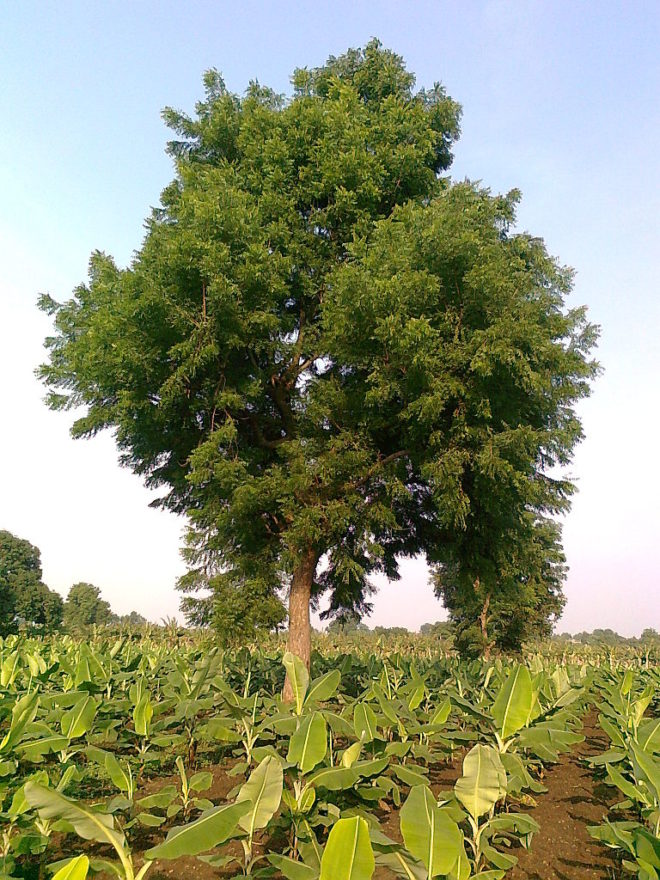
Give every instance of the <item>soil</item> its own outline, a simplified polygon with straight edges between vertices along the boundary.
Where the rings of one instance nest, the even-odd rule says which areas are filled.
[[[591,838],[587,831],[587,826],[601,823],[610,806],[618,800],[612,789],[596,782],[590,769],[581,763],[585,758],[605,751],[609,746],[609,741],[597,723],[596,713],[592,711],[586,715],[582,732],[586,740],[577,745],[572,752],[562,755],[559,763],[548,768],[543,782],[549,790],[537,797],[537,806],[528,811],[540,824],[540,831],[533,836],[530,850],[515,850],[520,862],[506,875],[507,880],[611,880],[622,876],[620,866],[611,850]]]

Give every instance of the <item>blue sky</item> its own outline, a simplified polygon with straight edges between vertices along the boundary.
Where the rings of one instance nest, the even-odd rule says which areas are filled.
[[[496,191],[522,189],[519,226],[545,238],[550,251],[577,270],[573,304],[586,303],[603,332],[598,354],[605,370],[590,399],[580,407],[587,436],[569,470],[581,487],[565,526],[565,544],[571,569],[566,590],[568,602],[560,630],[610,626],[630,635],[660,622],[660,481],[657,458],[660,417],[660,162],[660,5],[654,2],[335,2],[331,4],[268,2],[25,2],[3,3],[0,37],[0,385],[2,397],[0,524],[41,547],[46,581],[64,593],[77,579],[95,582],[117,610],[136,609],[155,619],[177,611],[174,577],[183,570],[178,555],[181,521],[147,507],[149,496],[136,477],[118,468],[111,436],[73,443],[66,434],[71,417],[46,411],[33,373],[50,323],[33,306],[39,291],[64,299],[85,276],[90,250],[100,247],[125,264],[142,239],[142,221],[172,175],[160,110],[167,104],[190,111],[202,93],[201,75],[211,65],[221,70],[231,90],[241,92],[252,78],[285,92],[295,66],[311,66],[375,36],[402,55],[422,86],[440,79],[463,108],[462,136],[455,149],[453,177],[478,179]],[[443,616],[420,563],[410,563],[400,584],[383,587],[376,600],[372,623],[417,625]]]

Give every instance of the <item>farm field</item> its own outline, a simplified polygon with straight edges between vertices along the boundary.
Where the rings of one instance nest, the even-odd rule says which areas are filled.
[[[0,878],[76,880],[90,876],[159,880],[171,877],[224,878],[249,876],[314,880],[446,877],[450,879],[636,877],[652,880],[660,875],[660,672],[653,658],[636,651],[604,652],[586,648],[559,652],[550,646],[516,661],[460,661],[427,638],[373,643],[366,649],[322,636],[313,651],[311,672],[276,642],[232,652],[220,650],[205,639],[188,637],[99,636],[83,643],[64,636],[43,639],[9,636],[0,646],[0,792],[2,811]],[[286,671],[293,685],[294,701],[285,704],[280,696]]]

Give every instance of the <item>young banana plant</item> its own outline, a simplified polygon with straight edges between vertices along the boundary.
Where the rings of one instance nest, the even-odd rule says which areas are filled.
[[[202,860],[215,867],[224,867],[233,863],[238,863],[243,876],[259,876],[254,870],[260,862],[266,859],[266,855],[255,853],[254,848],[255,833],[266,827],[279,808],[281,802],[283,789],[283,768],[279,758],[270,755],[263,759],[239,791],[234,805],[240,812],[237,816],[238,829],[232,829],[225,839],[233,838],[240,840],[243,851],[243,861],[231,855],[214,855],[204,856]],[[150,853],[157,852],[158,848]]]
[[[195,822],[172,829],[164,842],[146,852],[146,860],[139,868],[135,863],[124,833],[112,815],[65,797],[55,790],[41,784],[29,781],[24,786],[25,799],[42,820],[63,821],[65,827],[71,827],[81,838],[109,845],[114,849],[117,856],[116,862],[98,859],[92,859],[92,867],[104,871],[122,880],[144,880],[155,859],[169,860],[185,856],[195,856],[208,851],[228,840],[236,832],[238,823],[246,814],[256,809],[250,800],[223,805],[206,811]],[[71,877],[77,879],[78,875],[74,873]]]
[[[527,815],[511,813],[495,814],[496,804],[507,796],[507,775],[498,750],[491,746],[477,744],[467,754],[463,763],[463,775],[455,782],[454,795],[467,812],[467,821],[471,834],[465,838],[470,849],[475,871],[480,871],[486,862],[497,870],[505,871],[516,864],[517,859],[498,850],[494,845],[498,839],[516,837],[525,847],[529,846],[533,833],[538,830],[538,824]]]

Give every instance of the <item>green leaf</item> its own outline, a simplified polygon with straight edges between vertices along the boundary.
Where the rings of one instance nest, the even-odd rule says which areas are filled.
[[[366,743],[373,741],[377,734],[377,720],[373,710],[367,703],[357,703],[354,708],[354,713],[353,720],[355,732],[359,739]]]
[[[130,774],[128,768],[124,770],[117,759],[112,753],[108,752],[105,756],[104,766],[109,775],[112,782],[119,790],[124,792],[129,793],[131,789],[131,783]]]
[[[73,801],[54,790],[28,780],[24,787],[25,797],[31,808],[36,809],[42,819],[64,820],[70,823],[78,835],[84,839],[104,843],[109,843],[119,852],[124,850],[125,839],[123,834],[116,829],[113,816],[106,813],[98,812],[83,804]]]
[[[331,830],[321,861],[320,880],[370,880],[375,870],[375,861],[366,820],[358,816],[350,818],[339,819]]]
[[[203,771],[195,774],[189,779],[189,786],[190,790],[199,792],[208,790],[211,786],[213,782],[213,774],[207,771]]]
[[[312,702],[321,702],[329,700],[335,693],[341,681],[341,673],[338,669],[329,671],[329,672],[311,682],[305,699],[304,704],[308,705]]]
[[[418,861],[413,859],[409,854],[404,851],[395,850],[391,852],[377,853],[376,858],[376,863],[378,867],[383,867],[388,869],[398,877],[402,877],[406,880],[427,880],[428,876],[426,868]]]
[[[653,756],[644,751],[637,743],[631,741],[630,745],[634,758],[635,773],[636,777],[642,777],[650,787],[654,795],[656,801],[660,803],[660,761],[655,760]]]
[[[252,837],[254,831],[265,827],[279,807],[281,801],[283,786],[283,770],[281,762],[272,755],[264,759],[252,773],[247,781],[241,788],[236,799],[237,803],[248,802],[251,808],[240,819],[240,826]]]
[[[653,718],[640,724],[637,733],[637,740],[642,749],[648,752],[655,752],[660,751],[660,718]]]
[[[67,865],[62,868],[53,876],[52,880],[86,880],[89,868],[89,860],[87,856],[82,855],[71,860]]]
[[[250,802],[235,803],[216,807],[203,814],[195,821],[186,825],[173,828],[164,842],[146,852],[147,859],[174,859],[184,856],[195,856],[223,843],[234,833],[240,821],[250,809]]]
[[[620,689],[621,696],[626,696],[630,692],[634,679],[634,674],[631,668],[625,672]]]
[[[458,799],[468,811],[475,820],[489,811],[500,798],[506,794],[506,773],[497,750],[490,746],[477,744],[467,754],[463,763],[463,775],[455,782],[455,794]]]
[[[12,718],[9,730],[0,744],[0,753],[7,752],[19,741],[27,725],[32,722],[37,713],[39,702],[39,698],[38,693],[34,692],[26,695],[17,701],[12,710]]]
[[[389,762],[387,758],[370,761],[356,762],[350,768],[340,767],[325,768],[318,770],[307,780],[308,784],[324,788],[330,791],[336,791],[350,789],[359,779],[377,775],[385,770]]]
[[[7,760],[3,761],[0,761],[0,778],[10,776],[14,774],[17,768],[17,763],[13,760]]]
[[[21,754],[24,759],[30,761],[39,761],[43,755],[64,750],[69,746],[69,738],[54,734],[38,740],[33,740],[19,743],[15,748],[16,752]]]
[[[436,709],[431,718],[430,724],[435,725],[443,725],[447,720],[451,711],[451,701],[449,697],[447,697],[440,706]]]
[[[501,737],[505,740],[529,723],[535,700],[535,696],[530,673],[526,666],[518,663],[515,669],[511,670],[492,707],[491,712],[498,726]]]
[[[519,813],[507,813],[503,812],[488,821],[488,830],[503,831],[514,831],[521,835],[527,835],[535,833],[540,830],[539,824],[530,815]]]
[[[152,808],[163,809],[168,807],[178,795],[176,785],[167,785],[154,794],[137,800],[137,806],[144,810],[154,809]]]
[[[97,710],[96,702],[91,696],[84,697],[74,705],[73,708],[63,714],[60,722],[61,726],[62,734],[70,739],[73,739],[84,735],[92,726]]]
[[[401,832],[407,849],[413,856],[424,864],[427,869],[429,878],[447,874],[458,860],[461,851],[463,836],[457,824],[444,812],[439,808],[431,791],[427,785],[416,785],[411,791],[401,810],[400,817]]]
[[[428,780],[418,767],[412,767],[405,765],[392,764],[391,768],[395,775],[405,784],[411,787],[428,784]]]
[[[648,686],[645,690],[641,697],[633,702],[631,714],[633,718],[635,726],[639,725],[644,715],[646,710],[653,699],[655,695],[655,690],[652,686]]]
[[[305,664],[298,656],[286,651],[282,661],[286,669],[287,675],[293,691],[296,707],[296,714],[301,714],[309,681],[309,674]]]
[[[151,721],[153,717],[154,710],[148,693],[144,693],[139,700],[136,705],[133,712],[133,717],[135,732],[139,735],[144,737],[148,736]]]
[[[146,827],[158,827],[166,821],[166,817],[158,816],[144,811],[138,813],[136,817],[140,824]]]
[[[640,787],[639,788],[620,773],[611,765],[606,765],[607,775],[612,784],[616,786],[626,797],[636,802],[647,803],[648,797]]]
[[[598,717],[600,726],[608,736],[612,744],[615,746],[625,747],[625,742],[622,734],[615,724],[605,716],[600,713]]]
[[[354,743],[343,751],[341,758],[341,766],[345,768],[349,768],[353,766],[359,758],[363,745],[362,740]]]
[[[318,876],[318,871],[312,867],[300,862],[279,854],[269,854],[267,857],[269,862],[288,880],[315,880]]]
[[[287,756],[287,760],[292,763],[297,764],[303,773],[307,773],[324,759],[327,749],[327,728],[325,720],[320,713],[315,712],[303,719],[298,729],[291,738]]]

